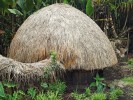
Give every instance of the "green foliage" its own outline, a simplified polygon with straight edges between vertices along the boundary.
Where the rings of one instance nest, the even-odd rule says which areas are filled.
[[[85,94],[80,94],[76,92],[72,92],[74,93],[71,93],[71,97],[72,96],[74,100],[84,100],[85,98]]]
[[[17,84],[14,83],[9,81],[4,81],[3,84],[5,87],[12,88],[17,87]]]
[[[126,83],[124,84],[133,85],[133,77],[126,77],[122,79],[120,79],[124,82]]]
[[[4,85],[6,87],[5,89],[8,89],[16,87],[16,84],[15,84],[11,82],[8,83],[8,81],[6,82],[2,82],[5,84],[3,85],[0,81],[0,100],[23,100],[23,99],[25,96],[33,100],[35,99],[36,100],[60,100],[62,99],[61,96],[65,90],[66,86],[65,83],[58,80],[58,81],[55,82],[57,83],[50,83],[52,84],[45,83],[41,83],[41,88],[42,86],[45,91],[42,92],[41,90],[41,92],[36,90],[35,88],[29,88],[27,92],[28,93],[26,93],[21,90],[15,90],[11,93],[10,94],[6,93],[5,93],[4,89]]]
[[[46,94],[42,93],[40,93],[36,96],[36,100],[47,100],[47,98]]]
[[[12,94],[7,94],[7,100],[22,100],[22,99],[25,94],[22,90],[18,90],[20,91],[14,91],[14,93]]]
[[[8,94],[8,99],[11,100],[17,100],[18,96],[18,93],[16,92],[14,92],[13,95]]]
[[[94,93],[93,95],[92,93],[91,100],[106,100],[106,94],[102,93]]]
[[[94,13],[94,8],[92,2],[92,0],[88,0],[86,6],[86,13],[89,17],[90,16]]]
[[[57,63],[56,62],[56,59],[57,53],[53,51],[53,52],[50,53],[50,56],[53,64]]]
[[[10,13],[14,14],[18,16],[22,16],[23,15],[19,10],[15,9],[8,9]]]
[[[11,94],[6,94],[4,90],[4,87],[5,85],[7,88],[11,88],[16,87],[16,85],[11,83],[4,83],[4,85],[3,87],[3,85],[0,81],[0,99],[3,100],[22,100],[22,96],[26,94],[21,90],[15,91]]]
[[[57,80],[56,82],[49,84],[49,90],[53,92],[54,92],[58,91],[59,94],[63,94],[66,88],[66,84],[65,83],[60,81],[61,80]]]
[[[128,64],[133,65],[133,59],[129,59],[128,62]]]
[[[87,97],[91,95],[91,91],[89,87],[85,89],[85,94]]]
[[[36,94],[36,89],[33,88],[29,88],[28,91],[29,96],[30,95],[32,99],[34,99]]]
[[[120,89],[119,88],[112,90],[109,94],[109,100],[117,100],[119,98],[117,97],[123,94],[123,91]]]
[[[65,83],[58,80],[54,83],[41,83],[41,88],[42,86],[45,91],[40,91],[40,90],[38,91],[34,88],[29,88],[27,92],[28,93],[26,93],[21,90],[15,90],[11,93],[10,94],[6,93],[5,94],[4,86],[1,82],[0,85],[0,100],[22,100],[26,97],[30,98],[28,99],[37,100],[62,100],[62,96],[64,92],[66,87]],[[121,89],[117,88],[115,90],[115,87],[111,87],[109,94],[108,91],[106,94],[102,92],[103,93],[95,93],[97,92],[91,93],[90,87],[86,88],[84,93],[81,94],[76,92],[71,93],[71,97],[75,100],[106,100],[107,97],[109,97],[109,100],[117,100],[118,96],[122,95],[123,93],[123,91]],[[8,83],[4,82],[6,83],[2,82],[4,83],[6,88],[13,88],[17,86],[15,85],[13,84],[15,83],[9,82],[10,83],[6,82]]]
[[[71,92],[71,96],[72,96],[74,100],[90,100],[91,92],[90,88],[89,87],[85,89],[85,93],[80,94],[76,92],[78,91],[76,91],[72,93]]]
[[[68,4],[68,0],[64,0],[63,3]]]
[[[58,91],[55,92],[49,91],[47,93],[47,100],[61,100],[61,98]]]
[[[56,52],[51,52],[50,55],[51,61],[52,61],[50,65],[47,67],[45,68],[44,66],[44,78],[48,79],[46,78],[50,77],[51,73],[52,72],[58,70],[59,72],[60,69],[58,65],[57,66],[56,55],[57,55]]]
[[[42,86],[44,90],[48,89],[48,85],[45,81],[45,83],[41,83],[41,88]]]
[[[96,92],[103,92],[103,90],[106,85],[103,83],[104,79],[105,78],[100,77],[98,73],[97,72],[95,79],[94,77],[95,80],[96,81],[92,83],[91,82],[90,87],[96,87],[97,91],[96,89]]]
[[[59,95],[57,91],[55,92],[49,91],[45,94],[46,93],[41,93],[36,96],[36,100],[61,100],[61,96]]]
[[[7,97],[6,96],[4,89],[4,88],[1,82],[0,83],[0,99]]]

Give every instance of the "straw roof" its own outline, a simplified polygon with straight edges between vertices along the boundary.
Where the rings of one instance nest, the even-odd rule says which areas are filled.
[[[36,12],[27,18],[20,28],[18,30],[16,34],[11,43],[9,52],[8,57],[9,57],[18,61],[23,62],[35,62],[49,58],[49,54],[52,50],[53,51],[57,52],[57,57],[58,61],[62,62],[66,69],[81,69],[86,70],[101,69],[107,67],[113,66],[117,63],[117,59],[114,51],[110,42],[107,37],[95,22],[90,18],[82,12],[71,6],[66,4],[54,4],[47,7],[45,7]]]
[[[0,76],[3,80],[4,79],[8,76],[8,80],[15,79],[15,81],[24,81],[24,80],[26,81],[31,79],[32,80],[34,79],[35,80],[44,76],[44,74],[46,74],[49,68],[50,72],[49,70],[49,76],[52,77],[56,77],[55,72],[56,74],[56,70],[58,70],[60,72],[66,71],[65,70],[65,69],[63,65],[59,62],[57,61],[55,65],[55,66],[54,70],[53,68],[52,64],[53,66],[52,60],[51,58],[43,60],[38,62],[32,63],[25,63],[19,62],[9,58],[3,57],[1,54],[0,57]]]

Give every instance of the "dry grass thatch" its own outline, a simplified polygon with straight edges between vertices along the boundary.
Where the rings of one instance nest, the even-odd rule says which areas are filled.
[[[33,14],[29,17],[27,19],[18,30],[10,46],[10,48],[8,56],[9,57],[18,61],[25,62],[34,62],[42,60],[48,58],[51,51],[53,51],[57,52],[57,59],[63,63],[66,69],[82,69],[86,70],[99,69],[106,67],[108,67],[116,64],[117,63],[117,59],[114,51],[112,47],[110,42],[106,36],[96,23],[90,18],[82,12],[71,6],[66,4],[53,4],[38,11]]]
[[[3,79],[8,76],[8,80],[15,79],[17,81],[24,81],[24,80],[26,81],[31,79],[32,80],[34,79],[35,80],[44,76],[44,74],[46,74],[49,68],[50,70],[52,66],[51,67],[52,63],[52,59],[50,58],[51,59],[46,59],[38,62],[32,63],[25,63],[19,62],[9,58],[3,57],[1,54],[0,56],[0,78],[4,78]],[[64,71],[64,67],[60,62],[56,62],[56,66],[54,66],[60,70],[60,72]],[[56,71],[56,69],[54,70],[49,71],[49,75],[53,77],[56,77],[55,73]]]

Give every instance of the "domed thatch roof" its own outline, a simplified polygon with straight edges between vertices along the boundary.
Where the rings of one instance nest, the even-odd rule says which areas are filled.
[[[63,63],[66,69],[82,69],[86,70],[99,69],[111,66],[116,64],[117,63],[117,59],[114,51],[109,40],[103,32],[95,22],[82,12],[76,9],[69,5],[65,4],[54,4],[52,5],[44,8],[36,12],[28,18],[27,19],[18,30],[10,46],[9,54],[8,55],[9,57],[18,61],[25,62],[35,62],[48,58],[51,51],[53,51],[57,52],[57,59]]]

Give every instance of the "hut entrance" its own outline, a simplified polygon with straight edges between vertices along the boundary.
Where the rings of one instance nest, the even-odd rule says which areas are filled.
[[[68,89],[67,90],[68,92],[71,91],[75,90],[84,91],[84,89],[90,85],[91,83],[95,81],[94,78],[95,77],[97,72],[99,71],[95,70],[91,71],[81,70],[72,70],[70,71],[66,71],[66,72],[64,76],[64,81],[66,82]]]
[[[132,53],[133,55],[133,29],[130,33],[130,34],[129,38],[130,36],[129,48],[129,53]]]

